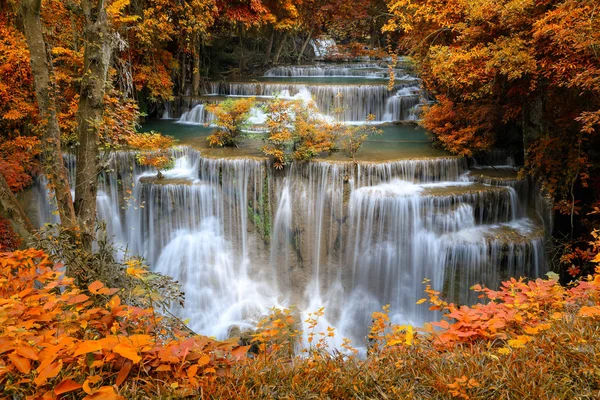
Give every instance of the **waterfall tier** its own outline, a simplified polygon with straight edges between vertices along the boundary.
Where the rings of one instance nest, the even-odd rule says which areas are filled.
[[[205,89],[207,95],[214,96],[237,97],[256,97],[260,100],[272,99],[278,97],[286,99],[297,98],[312,98],[321,113],[338,118],[341,122],[364,122],[370,114],[374,115],[376,121],[387,122],[416,119],[417,107],[421,101],[421,91],[418,83],[398,83],[393,91],[389,91],[386,85],[382,84],[368,85],[324,85],[304,83],[279,83],[257,82],[248,83],[236,82],[214,82],[207,85]],[[188,105],[179,122],[205,123],[210,121],[204,108],[192,103]]]
[[[382,79],[389,78],[389,68],[381,67],[377,64],[337,65],[328,65],[324,64],[322,65],[288,66],[281,66],[275,67],[267,71],[264,75],[266,77],[286,77],[290,78],[305,77],[342,77],[349,78],[354,77],[378,79]],[[395,76],[404,79],[416,79],[407,75],[403,69],[393,69]]]
[[[390,303],[394,321],[419,324],[436,317],[427,307],[414,304],[422,295],[422,279],[427,278],[451,300],[462,302],[478,301],[467,288],[479,282],[493,287],[510,275],[538,277],[545,272],[544,233],[540,225],[527,217],[527,188],[519,184],[497,180],[488,184],[468,173],[466,160],[454,157],[396,161],[387,163],[313,162],[292,165],[285,173],[275,171],[267,161],[256,159],[206,159],[196,150],[181,148],[173,151],[176,166],[159,181],[150,170],[137,165],[134,152],[114,153],[109,161],[110,170],[101,176],[97,213],[117,242],[128,245],[130,251],[144,256],[155,270],[168,274],[182,282],[187,295],[186,308],[173,310],[184,318],[191,318],[193,330],[223,338],[231,327],[249,327],[273,305],[297,304],[302,310],[325,306],[327,321],[338,328],[339,333],[361,343],[373,312]],[[123,195],[132,189],[132,196]]]

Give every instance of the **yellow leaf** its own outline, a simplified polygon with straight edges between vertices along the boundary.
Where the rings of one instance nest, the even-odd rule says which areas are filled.
[[[425,298],[423,298],[419,300],[415,303],[418,305],[425,303],[428,300]]]

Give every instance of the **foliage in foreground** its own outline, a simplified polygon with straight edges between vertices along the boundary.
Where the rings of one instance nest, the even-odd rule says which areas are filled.
[[[367,338],[368,356],[361,359],[346,341],[343,353],[327,349],[327,340],[335,335],[333,327],[324,332],[314,332],[321,310],[308,318],[308,338],[311,346],[302,357],[294,357],[291,350],[301,335],[295,315],[287,310],[277,310],[260,324],[252,339],[257,355],[248,358],[249,346],[239,346],[236,339],[220,342],[178,329],[154,310],[151,296],[146,303],[135,307],[123,303],[128,294],[121,289],[110,289],[97,280],[81,290],[41,251],[31,249],[0,255],[0,388],[6,396],[41,398],[83,398],[87,399],[212,397],[217,398],[482,398],[597,398],[600,394],[600,266],[595,274],[569,287],[562,286],[554,279],[529,281],[513,279],[504,283],[498,291],[475,287],[487,302],[470,307],[448,304],[428,285],[426,291],[431,307],[442,312],[443,320],[420,329],[391,324],[386,308],[373,314],[373,325]],[[143,283],[148,273],[138,262],[126,267],[129,276]]]
[[[0,391],[6,396],[41,398],[65,398],[65,394],[87,399],[114,399],[126,397],[182,397],[198,393],[202,390],[214,391],[218,375],[226,372],[237,358],[243,358],[247,348],[237,346],[236,341],[218,342],[204,337],[196,336],[165,323],[166,319],[153,309],[153,297],[148,297],[145,306],[127,306],[121,299],[130,295],[119,289],[109,289],[97,280],[82,291],[73,284],[73,279],[65,277],[60,265],[55,265],[43,251],[29,250],[2,254],[0,261]],[[143,283],[148,273],[139,263],[132,263],[127,269],[128,274]]]

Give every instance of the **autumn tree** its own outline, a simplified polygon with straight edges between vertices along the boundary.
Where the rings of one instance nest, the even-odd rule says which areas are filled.
[[[595,27],[600,21],[595,2],[567,0],[548,2],[483,1],[473,2],[458,0],[452,2],[393,0],[388,3],[391,18],[384,30],[395,34],[400,48],[409,51],[416,60],[425,88],[437,98],[438,102],[424,111],[423,123],[447,149],[457,154],[470,155],[497,146],[521,148],[524,153],[527,170],[541,182],[549,193],[559,199],[569,198],[572,202],[576,188],[586,188],[593,163],[590,159],[590,151],[597,142],[600,102],[600,59],[598,55],[600,37]]]
[[[321,117],[313,101],[307,104],[303,102],[278,99],[266,105],[267,115],[266,126],[268,130],[267,145],[263,146],[262,150],[265,155],[270,156],[276,169],[282,169],[293,161],[307,161],[322,153],[329,153],[334,150],[336,137],[339,131],[340,125],[327,122]]]
[[[33,77],[34,77],[36,97],[39,109],[39,116],[42,127],[44,142],[44,152],[43,157],[45,167],[44,171],[50,183],[53,187],[62,224],[73,229],[77,226],[76,217],[66,170],[62,156],[61,135],[57,112],[58,112],[56,85],[43,32],[43,28],[40,16],[42,4],[42,0],[24,0],[20,4],[24,30],[29,50]]]
[[[243,130],[250,116],[250,113],[255,104],[255,98],[245,98],[241,99],[228,99],[219,103],[208,105],[207,110],[215,116],[215,122],[216,128],[213,132],[207,139],[209,142],[210,146],[237,146],[238,142],[243,134]]]
[[[173,159],[169,153],[169,150],[173,145],[175,141],[172,137],[163,135],[157,132],[151,132],[131,135],[127,137],[127,143],[130,148],[141,151],[137,155],[137,161],[142,165],[149,166],[157,170],[157,179],[162,179],[163,175],[161,171],[172,167]]]
[[[340,130],[338,137],[341,149],[345,152],[348,157],[352,158],[353,162],[356,162],[356,155],[358,151],[370,136],[382,134],[383,131],[368,123],[374,121],[375,117],[373,114],[369,115],[365,124],[354,126],[343,126]]]

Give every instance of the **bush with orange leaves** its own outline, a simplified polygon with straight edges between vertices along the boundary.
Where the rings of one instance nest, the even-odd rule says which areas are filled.
[[[167,151],[175,144],[175,139],[170,136],[166,136],[154,131],[147,133],[139,133],[126,136],[126,142],[130,148],[141,151],[137,156],[137,161],[142,165],[153,167],[157,172],[157,176],[160,180],[163,176],[161,171],[167,169],[171,168],[173,164],[173,160]]]
[[[207,139],[210,146],[236,146],[243,135],[243,127],[247,124],[250,113],[255,104],[255,98],[244,98],[240,99],[228,99],[217,104],[210,104],[206,109],[216,117],[214,122],[217,127]]]
[[[0,390],[3,396],[14,398],[65,398],[104,399],[200,396],[203,390],[212,392],[219,376],[227,374],[235,360],[243,359],[248,347],[239,347],[235,341],[219,342],[177,329],[171,329],[163,322],[163,317],[150,307],[144,308],[127,305],[121,301],[121,290],[108,288],[97,280],[84,289],[75,287],[71,278],[65,277],[60,265],[55,265],[43,251],[31,250],[0,254],[0,368]],[[126,272],[137,279],[143,280],[148,271],[136,265],[129,268]]]

